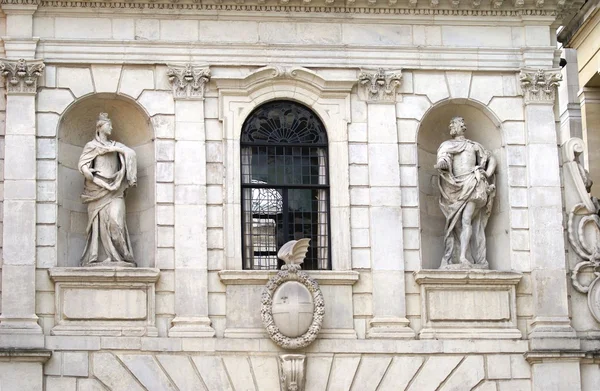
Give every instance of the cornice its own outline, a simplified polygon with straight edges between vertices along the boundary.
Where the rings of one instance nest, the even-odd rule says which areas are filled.
[[[394,15],[468,16],[516,17],[523,16],[538,16],[555,17],[559,15],[563,7],[559,6],[556,0],[368,0],[139,0],[123,1],[99,0],[85,1],[63,0],[1,0],[0,4],[39,4],[40,8],[120,9],[139,10],[163,10],[236,12],[264,12],[357,14]]]

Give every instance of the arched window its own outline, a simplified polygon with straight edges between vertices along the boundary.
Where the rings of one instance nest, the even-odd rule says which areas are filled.
[[[329,192],[327,136],[323,123],[313,112],[301,104],[284,100],[269,102],[260,106],[252,112],[243,124],[241,136],[241,193],[243,261],[245,269],[278,269],[277,251],[286,241],[307,238],[311,239],[309,251],[302,269],[326,269],[330,268],[329,223]]]

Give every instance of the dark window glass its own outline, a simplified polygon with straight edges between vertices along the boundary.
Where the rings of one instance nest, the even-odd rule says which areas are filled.
[[[286,241],[307,238],[311,239],[310,248],[303,266],[304,269],[329,269],[329,197],[327,137],[323,124],[315,114],[303,105],[290,101],[275,101],[264,104],[253,111],[243,125],[241,136],[242,224],[244,269],[276,269],[282,264],[277,258],[277,251]]]

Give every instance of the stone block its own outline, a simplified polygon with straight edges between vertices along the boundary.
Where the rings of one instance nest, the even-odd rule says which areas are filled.
[[[367,165],[351,165],[349,168],[349,182],[351,186],[369,186],[369,171]]]
[[[62,352],[53,352],[50,358],[44,365],[43,371],[44,375],[51,375],[60,376],[62,367]]]
[[[511,379],[511,355],[502,355],[498,354],[496,355],[490,355],[486,356],[487,364],[487,379]]]
[[[363,45],[367,42],[369,46],[406,46],[411,44],[412,28],[407,25],[385,24],[352,24],[352,25],[342,25],[342,43],[346,45]]]
[[[6,181],[11,179],[20,180],[27,179],[32,180],[36,178],[36,167],[35,154],[36,142],[34,138],[30,136],[25,136],[7,135],[5,138],[5,154],[4,177]]]
[[[442,46],[441,30],[441,26],[417,25],[413,25],[413,45],[418,46]]]
[[[119,92],[128,95],[134,99],[137,99],[144,90],[152,90],[154,87],[154,75],[152,69],[144,67],[125,67],[122,72],[121,79],[119,86]],[[157,96],[156,94],[151,94],[146,97],[147,102],[145,102],[144,106],[149,104],[153,109],[158,109],[156,106],[162,102],[157,102]],[[171,109],[169,114],[173,114],[172,95],[171,98]],[[151,113],[150,116],[154,115],[156,113]],[[159,91],[151,91],[157,93]],[[158,95],[160,98],[163,95]]]
[[[558,156],[558,152],[556,144],[530,144],[528,148],[528,155],[529,181],[531,185],[536,187],[541,186],[560,186],[560,178]]]
[[[76,383],[77,379],[73,377],[54,377],[48,376],[50,377],[46,377],[46,385],[45,390],[50,391],[77,391],[77,387]]]
[[[43,38],[53,38],[55,33],[54,24],[54,18],[50,17],[35,17],[35,23],[33,23],[33,36]]]
[[[179,185],[182,184],[189,184],[202,185],[206,184],[206,171],[198,169],[198,167],[203,167],[205,163],[205,151],[203,143],[194,141],[178,141],[175,145],[175,153],[177,157],[177,162],[175,168],[175,183]]]
[[[285,22],[263,22],[259,24],[259,41],[264,44],[277,44],[281,43],[296,44],[341,44],[341,25],[337,23],[295,23],[291,25]]]
[[[516,295],[515,288],[521,278],[521,273],[476,270],[462,271],[423,270],[415,272],[415,280],[421,287],[423,329],[419,332],[421,339],[433,338],[442,339],[446,338],[453,339],[499,339],[506,338],[510,339],[521,338],[521,332],[517,329],[516,308]],[[485,302],[487,306],[480,306],[480,302]]]
[[[417,146],[413,144],[414,145],[408,144],[401,144],[397,147],[399,147],[399,163],[402,165],[417,165]]]
[[[367,124],[365,123],[352,123],[348,125],[348,140],[351,142],[366,142],[368,137]]]
[[[512,46],[512,32],[510,27],[498,26],[442,26],[442,42],[443,46],[460,47],[482,47],[507,48]]]
[[[532,388],[530,380],[507,380],[505,381],[498,381],[497,384],[498,388],[496,389],[499,391],[530,391]]]
[[[370,192],[368,187],[354,187],[350,189],[350,199],[352,205],[364,205],[366,206],[370,204],[369,197]]]
[[[502,76],[498,75],[482,75],[475,73],[472,78],[469,98],[479,101],[485,105],[487,105],[494,96],[503,96],[502,80]]]
[[[42,161],[37,161],[37,179],[46,180],[55,180],[57,173],[57,166],[56,161],[52,160],[46,160]]]
[[[59,115],[55,113],[37,113],[36,117],[37,131],[37,136],[42,137],[55,137],[57,133],[58,123],[59,119]]]
[[[523,101],[521,97],[494,97],[491,101],[488,106],[499,118],[502,122],[510,120],[515,121],[519,121],[524,119],[524,114]]]
[[[371,251],[368,249],[352,249],[351,253],[352,261],[352,269],[369,269],[371,266]]]
[[[156,335],[154,312],[154,301],[155,283],[159,276],[159,271],[155,269],[134,268],[126,269],[99,269],[83,268],[55,268],[50,270],[50,276],[55,283],[55,290],[57,305],[57,324],[51,332],[55,335]],[[102,305],[90,306],[89,303],[102,303]]]
[[[510,121],[503,123],[502,128],[505,142],[510,145],[523,145],[526,143],[525,138],[525,123],[521,121]],[[509,159],[508,164],[511,164]]]
[[[77,391],[105,391],[104,387],[98,380],[89,378],[79,378],[81,379],[77,379]]]
[[[122,354],[118,356],[122,363],[124,364],[146,389],[154,389],[154,388],[166,391],[175,391],[176,389],[167,376],[151,355],[129,354]]]
[[[68,376],[74,376],[87,377],[89,372],[89,367],[88,369],[89,361],[89,352],[63,352],[63,375]]]
[[[78,39],[110,39],[112,35],[111,19],[106,17],[80,18],[82,17],[57,17],[55,20],[55,34],[56,38]]]
[[[223,196],[223,190],[222,186],[207,186],[206,190],[207,202],[208,205],[218,205],[223,204],[224,201]]]
[[[135,20],[135,40],[159,40],[160,29],[159,20],[153,19],[140,18]]]
[[[208,42],[212,43],[216,42],[233,43],[253,43],[258,42],[258,23],[253,21],[234,21],[230,20],[226,21],[214,20],[216,21],[201,20],[199,26],[199,33],[198,40],[202,42]]]
[[[160,39],[163,41],[196,41],[198,38],[198,20],[181,20],[183,19],[171,20],[166,20],[160,20]]]
[[[448,71],[446,74],[446,80],[449,88],[450,96],[453,98],[459,98],[461,99],[470,97],[469,96],[471,81],[471,72],[467,72]]]
[[[139,98],[139,102],[146,110],[151,117],[157,114],[174,114],[174,103],[172,93],[171,91],[151,91],[147,90],[142,92]],[[130,86],[132,94],[135,90],[135,88],[143,88],[144,83],[153,84],[153,80],[151,81],[145,80],[136,85],[132,82]],[[121,84],[121,89],[123,89],[123,81]]]
[[[117,66],[111,65],[92,65],[91,70],[94,81],[94,85],[96,86],[96,93],[105,92],[116,93],[121,73],[122,66],[118,65]]]
[[[115,390],[142,391],[143,389],[133,375],[110,353],[106,352],[92,354],[92,358],[93,368],[93,372],[96,377],[110,389]]]
[[[174,247],[174,231],[173,227],[167,226],[158,226],[157,229],[157,247]]]
[[[360,143],[362,144],[349,144],[348,148],[349,158],[349,164],[368,164],[368,150],[366,144]]]
[[[430,390],[438,389],[439,385],[446,379],[462,360],[462,356],[431,356],[426,362],[410,384],[408,388],[406,388],[407,391]]]
[[[193,356],[192,359],[208,390],[212,390],[233,391],[233,389],[228,378],[226,369],[225,369],[224,364],[220,357],[203,355],[205,356]]]
[[[413,72],[414,93],[420,95],[426,95],[431,103],[436,103],[441,100],[446,99],[450,96],[448,90],[445,76],[443,73],[423,72]]]
[[[404,96],[402,101],[396,104],[396,112],[397,118],[402,119],[411,119],[415,120],[420,121],[425,113],[432,104],[426,96],[422,96],[414,95],[416,96],[407,95]],[[399,130],[401,131],[400,123],[398,125]]]
[[[163,367],[179,390],[206,390],[201,379],[200,379],[188,357],[175,355],[157,355],[156,357],[162,367]]]
[[[38,225],[36,228],[36,244],[39,246],[55,246],[57,242],[57,231],[55,225]]]
[[[27,362],[10,361],[0,363],[0,379],[2,379],[2,390],[34,391],[43,390],[43,386],[42,363],[38,362]],[[53,388],[54,391],[58,391],[60,389]],[[65,391],[72,391],[68,387]]]
[[[124,18],[112,18],[112,38],[115,40],[134,40],[135,36],[134,27],[134,19]]]
[[[74,96],[78,98],[84,95],[89,94],[94,92],[94,86],[89,68],[61,67],[57,67],[57,87],[70,89]]]
[[[174,185],[169,183],[156,183],[156,203],[174,203]]]
[[[71,104],[74,98],[70,90],[64,89],[41,89],[37,94],[37,112],[53,112],[58,114],[62,114],[66,107]]]

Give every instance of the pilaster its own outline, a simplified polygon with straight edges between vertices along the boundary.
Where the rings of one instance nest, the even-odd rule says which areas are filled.
[[[562,202],[559,156],[554,108],[558,85],[562,79],[559,69],[523,69],[520,76],[525,103],[525,118],[528,143],[528,173],[530,180],[529,199],[530,247],[534,304],[534,316],[529,333],[531,349],[579,349],[579,341],[570,323],[568,307],[567,278],[567,268],[565,256]]]
[[[170,337],[213,337],[215,333],[208,316],[207,229],[206,184],[206,156],[204,110],[204,89],[210,78],[210,71],[208,67],[199,67],[188,64],[183,66],[170,66],[167,73],[172,86],[175,103],[175,188],[175,316],[172,322],[172,326],[168,333]]]
[[[402,76],[400,71],[387,71],[379,69],[374,71],[366,70],[359,74],[359,94],[367,103],[367,129],[369,172],[369,183],[371,204],[370,209],[370,240],[372,252],[371,264],[373,283],[373,317],[370,321],[367,338],[413,338],[416,333],[410,328],[406,313],[402,224],[398,146],[398,135],[396,121],[396,99],[397,89],[400,85]]]
[[[42,330],[37,321],[35,304],[36,234],[36,113],[35,115],[37,82],[45,66],[41,60],[20,60],[16,61],[3,59],[0,63],[0,71],[6,82],[7,95],[6,103],[5,160],[4,183],[2,293],[2,314],[0,318],[0,346],[34,348],[43,346]],[[17,338],[19,334],[37,334],[41,338]]]

